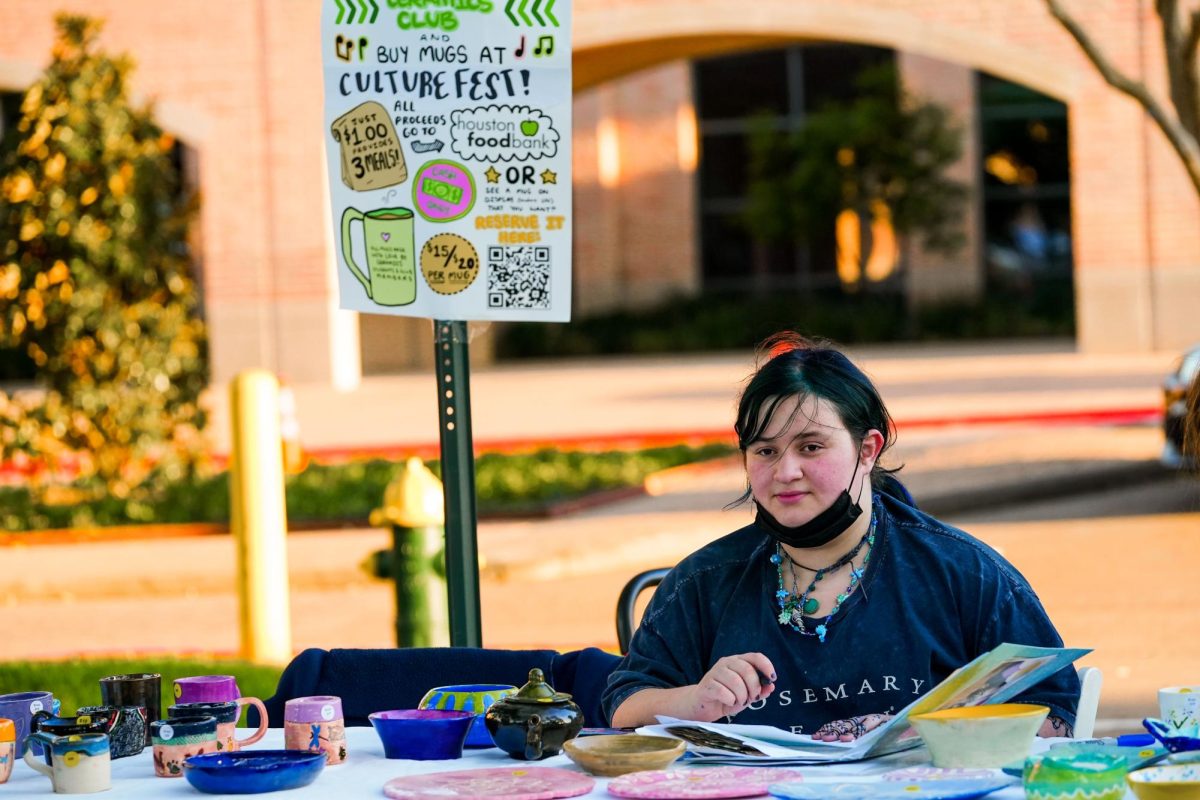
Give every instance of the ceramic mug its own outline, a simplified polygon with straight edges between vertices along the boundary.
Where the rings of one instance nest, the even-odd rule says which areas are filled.
[[[15,756],[19,757],[24,751],[25,740],[34,729],[33,722],[54,716],[60,708],[60,704],[48,691],[34,691],[0,695],[0,718],[10,719],[14,726]],[[41,756],[42,749],[40,744],[35,743],[35,752]]]
[[[169,707],[168,718],[210,715],[217,719],[217,729],[218,751],[234,751],[258,741],[266,734],[268,726],[268,716],[265,706],[259,698],[243,697],[237,700],[225,702],[207,702],[176,704]],[[240,741],[236,737],[236,726],[242,710],[247,705],[253,705],[259,712],[260,723],[256,732]]]
[[[1160,718],[1174,733],[1200,725],[1200,686],[1177,686],[1163,688],[1158,691],[1160,710]]]
[[[82,722],[85,717],[103,723],[110,740],[110,753],[112,760],[139,754],[144,750],[148,729],[148,724],[146,708],[142,706],[84,706],[77,710],[76,719]]]
[[[106,734],[90,733],[65,736],[56,736],[43,732],[36,732],[29,737],[38,740],[52,756],[52,765],[40,763],[30,747],[25,753],[24,760],[32,769],[50,777],[54,793],[75,794],[100,792],[111,788],[111,770],[109,740]]]
[[[151,723],[151,732],[155,773],[158,777],[182,777],[184,760],[191,756],[218,751],[217,730],[217,721],[214,716],[201,716],[179,717],[166,720],[158,720]]]
[[[107,706],[141,706],[146,709],[147,729],[145,745],[150,745],[149,724],[161,718],[161,675],[156,673],[135,673],[108,676],[100,679],[101,697],[101,704]]]
[[[5,783],[10,777],[16,752],[15,743],[15,725],[11,719],[0,718],[0,784]]]
[[[484,716],[487,710],[499,699],[517,693],[517,687],[510,685],[488,684],[467,684],[438,687],[429,690],[417,705],[421,709],[432,709],[473,711],[478,715],[468,733],[464,747],[491,747],[496,745],[487,729]]]
[[[176,704],[227,702],[237,701],[241,695],[234,675],[204,675],[179,678],[174,681],[174,695]]]
[[[35,743],[41,744],[45,740],[41,737],[33,737],[37,733],[45,734],[51,737],[64,737],[73,735],[92,734],[107,734],[106,726],[100,721],[93,722],[90,717],[86,717],[81,721],[75,717],[56,717],[36,718],[33,723],[33,731],[30,735],[29,743],[31,747]],[[41,747],[46,765],[52,765],[53,761],[52,749],[46,747]]]
[[[343,763],[347,754],[344,719],[340,698],[335,696],[310,696],[291,699],[285,702],[284,723],[285,749],[316,753],[325,752],[327,766]]]

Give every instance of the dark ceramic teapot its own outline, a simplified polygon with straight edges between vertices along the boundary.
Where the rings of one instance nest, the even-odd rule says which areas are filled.
[[[529,674],[529,680],[517,693],[497,700],[486,712],[485,723],[497,746],[514,758],[526,760],[537,760],[559,754],[565,741],[576,736],[584,725],[583,713],[567,693],[558,693],[546,683],[542,671],[535,667]]]

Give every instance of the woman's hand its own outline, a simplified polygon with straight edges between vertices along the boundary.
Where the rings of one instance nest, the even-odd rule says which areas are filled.
[[[721,657],[692,689],[690,714],[687,718],[697,721],[710,722],[739,713],[752,703],[767,697],[774,691],[775,671],[769,659],[761,653],[754,652]]]
[[[868,714],[847,719],[828,722],[811,735],[814,740],[825,741],[841,741],[846,742],[853,741],[878,727],[891,718],[892,714]]]

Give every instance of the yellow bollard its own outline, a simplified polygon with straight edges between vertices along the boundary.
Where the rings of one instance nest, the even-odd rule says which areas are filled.
[[[237,549],[240,634],[240,651],[243,658],[260,663],[286,664],[292,657],[286,537],[287,529],[280,419],[279,386],[276,377],[266,370],[254,369],[238,373],[231,387],[232,453],[229,474],[232,530]]]

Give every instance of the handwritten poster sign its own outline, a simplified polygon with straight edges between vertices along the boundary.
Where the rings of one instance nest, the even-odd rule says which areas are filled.
[[[322,39],[325,98],[325,126],[341,308],[359,311],[439,319],[569,321],[571,300],[571,0],[323,0]]]

